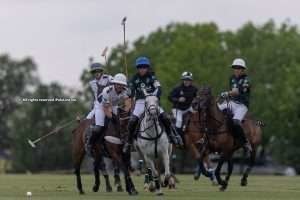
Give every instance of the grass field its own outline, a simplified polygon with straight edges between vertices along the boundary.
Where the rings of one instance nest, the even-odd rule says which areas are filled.
[[[175,200],[191,200],[195,199],[199,200],[203,199],[208,200],[215,200],[219,199],[226,200],[258,200],[293,200],[300,199],[300,177],[263,176],[249,176],[249,186],[245,187],[239,187],[239,176],[233,176],[228,189],[226,192],[219,192],[218,187],[212,186],[208,180],[201,177],[199,181],[194,181],[192,176],[178,176],[180,182],[177,186],[177,190],[173,191],[164,188],[165,196],[156,197],[154,194],[143,191],[142,177],[135,177],[134,179],[139,195],[132,197],[128,196],[126,192],[120,193],[115,192],[109,193],[104,192],[105,188],[103,183],[99,192],[98,193],[90,192],[93,184],[93,177],[90,175],[83,175],[83,182],[86,194],[84,195],[79,195],[75,188],[75,178],[71,175],[0,175],[0,200],[18,200],[27,199],[26,194],[27,190],[33,192],[32,200],[93,200],[97,199],[110,200],[119,200],[123,199],[142,200],[152,199],[159,200],[166,200],[170,199]]]

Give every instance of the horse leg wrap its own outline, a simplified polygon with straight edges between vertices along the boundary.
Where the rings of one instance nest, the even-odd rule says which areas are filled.
[[[160,182],[159,177],[154,177],[154,180],[156,189],[160,189]]]

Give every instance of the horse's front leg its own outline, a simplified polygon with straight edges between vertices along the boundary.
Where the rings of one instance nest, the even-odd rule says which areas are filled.
[[[233,161],[231,157],[229,160],[228,158],[227,164],[228,162],[227,170],[227,174],[225,178],[225,180],[226,184],[222,185],[220,189],[222,191],[226,190],[228,186],[229,181],[233,170]]]
[[[100,183],[100,175],[99,171],[100,159],[98,158],[94,158],[93,168],[94,172],[95,181],[94,183],[93,190],[94,192],[98,192],[99,191]],[[98,155],[97,157],[99,157]]]
[[[163,193],[161,189],[161,186],[159,174],[155,167],[154,161],[148,157],[146,156],[145,155],[145,160],[147,164],[147,165],[151,170],[153,174],[153,179],[155,186],[155,192],[157,196],[159,196],[163,195]],[[151,188],[151,185],[150,186]]]
[[[224,189],[221,189],[225,187],[226,189],[227,185],[226,181],[224,181],[221,177],[221,170],[223,165],[225,161],[225,160],[224,156],[221,156],[218,162],[218,164],[215,171],[215,175],[219,185],[221,185],[220,191],[221,190],[222,191],[224,191]]]
[[[247,180],[248,176],[252,169],[255,163],[256,155],[256,150],[254,147],[251,153],[249,162],[247,167],[244,173],[243,174],[241,181],[241,186],[247,186],[248,182]]]
[[[162,155],[163,162],[165,171],[165,175],[164,179],[163,186],[169,186],[169,188],[175,188],[175,181],[171,174],[170,169],[170,155],[171,153],[169,149],[166,149],[166,152],[163,152]]]
[[[120,167],[118,163],[114,161],[113,160],[114,172],[114,184],[117,189],[118,192],[123,192],[123,190],[120,177]]]
[[[102,174],[105,179],[106,187],[106,192],[112,192],[112,187],[110,183],[109,175],[108,175],[106,167],[105,160],[103,157],[100,162],[100,169]]]

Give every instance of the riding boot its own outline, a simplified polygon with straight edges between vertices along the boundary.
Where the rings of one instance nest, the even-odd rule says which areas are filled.
[[[183,128],[180,128],[176,127],[176,131],[180,136],[182,140],[184,146],[185,148],[185,144],[184,133],[182,129]]]
[[[252,151],[252,149],[251,145],[248,140],[244,132],[240,122],[236,120],[234,120],[234,124],[233,128],[236,135],[238,136],[239,140],[243,146],[244,151],[249,155]]]
[[[138,117],[133,115],[133,117],[132,115],[128,124],[128,130],[129,136],[128,134],[128,139],[123,148],[123,153],[126,153],[130,152],[132,144],[133,144],[133,141],[135,136],[136,130],[138,123],[139,119]]]
[[[102,141],[104,134],[104,126],[95,125],[92,129],[92,134],[90,138],[88,138],[87,145],[87,154],[91,157],[92,157],[94,149],[94,148],[96,144],[101,138]]]
[[[168,116],[164,113],[163,113],[159,115],[159,119],[162,123],[169,138],[171,142],[172,143],[181,147],[184,145],[181,137],[177,132],[175,128],[172,128],[172,125],[170,120]]]

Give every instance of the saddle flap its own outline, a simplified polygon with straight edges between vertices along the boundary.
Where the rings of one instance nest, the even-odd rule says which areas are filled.
[[[104,139],[109,142],[115,144],[120,145],[124,143],[118,138],[113,136],[112,136],[105,136]]]

